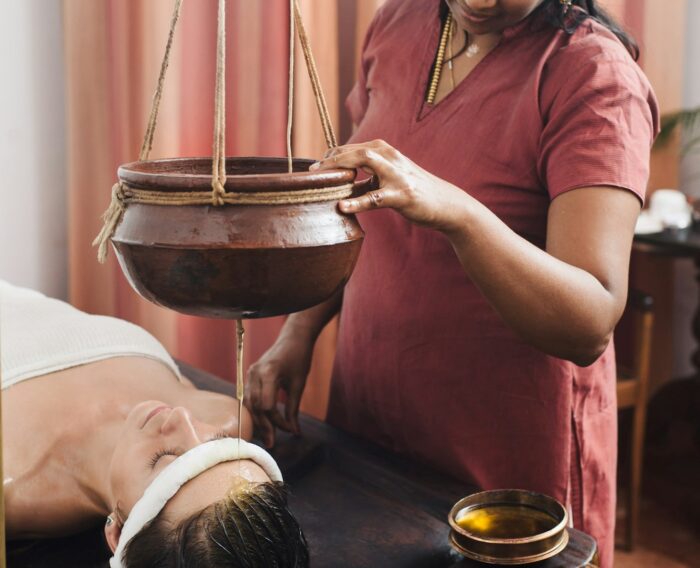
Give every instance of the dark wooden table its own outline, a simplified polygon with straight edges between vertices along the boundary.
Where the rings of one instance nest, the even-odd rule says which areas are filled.
[[[312,553],[312,567],[339,567],[472,568],[486,565],[465,559],[450,549],[448,542],[449,527],[446,517],[454,502],[477,489],[408,460],[398,457],[368,442],[354,438],[314,419],[302,417],[303,438],[283,437],[274,452],[284,471],[293,491],[291,505],[307,535]],[[596,547],[592,538],[571,528],[569,547],[557,557],[530,566],[542,568],[570,568],[587,566],[592,560]]]
[[[454,502],[476,489],[408,459],[396,456],[373,444],[356,438],[309,417],[301,417],[303,437],[281,435],[273,453],[291,487],[290,505],[300,522],[309,541],[313,568],[482,568],[486,565],[464,559],[450,549],[448,538],[447,514]],[[9,567],[104,568],[108,557],[99,529],[73,538],[31,545],[27,551],[15,550],[10,558]],[[571,528],[569,547],[556,557],[530,566],[540,568],[582,568],[592,561],[596,548],[594,539]],[[184,365],[183,370],[199,387],[232,395],[234,386]]]
[[[293,492],[290,503],[309,541],[313,568],[476,568],[484,568],[484,564],[465,559],[451,550],[448,543],[449,527],[446,515],[457,500],[478,488],[462,483],[409,459],[399,457],[376,445],[349,435],[322,422],[303,416],[301,422],[303,436],[299,438],[281,434],[273,454],[279,463]],[[587,566],[595,556],[596,542],[584,533],[571,529],[569,547],[556,557],[530,566],[538,568],[577,568]],[[196,383],[201,387],[232,395],[233,386],[197,372]],[[192,376],[194,370],[186,369],[187,375]]]
[[[666,429],[665,423],[671,419],[662,415],[672,408],[675,413],[683,413],[694,425],[696,446],[700,449],[700,303],[693,317],[691,332],[696,342],[696,348],[691,357],[694,370],[692,376],[676,379],[657,395],[657,406],[661,409],[657,412],[650,408],[649,422],[653,432]],[[689,258],[693,260],[697,270],[696,279],[700,295],[700,230],[696,226],[680,230],[668,229],[658,233],[634,236],[635,249],[651,254],[679,258]]]

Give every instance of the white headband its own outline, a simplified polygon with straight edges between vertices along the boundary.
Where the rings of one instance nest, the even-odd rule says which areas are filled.
[[[117,547],[110,561],[110,568],[124,568],[123,554],[127,544],[144,526],[156,517],[182,486],[205,471],[223,462],[248,459],[260,466],[273,481],[282,481],[281,471],[272,457],[260,447],[242,440],[235,438],[225,438],[207,442],[195,447],[178,457],[161,472],[148,487],[140,500],[136,503],[123,526]]]

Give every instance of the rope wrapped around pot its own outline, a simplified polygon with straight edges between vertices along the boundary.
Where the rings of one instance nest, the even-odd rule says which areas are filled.
[[[269,192],[240,192],[226,191],[225,120],[225,0],[219,0],[218,7],[214,137],[213,147],[211,191],[180,191],[162,192],[131,186],[119,181],[113,186],[110,205],[103,215],[104,225],[93,242],[93,246],[98,246],[98,261],[104,264],[108,251],[108,245],[123,216],[126,207],[131,203],[138,203],[165,206],[210,205],[217,207],[229,205],[273,205],[311,203],[339,200],[350,196],[353,191],[353,184],[332,187]],[[293,107],[294,37],[298,36],[301,45],[328,148],[337,146],[336,137],[314,59],[297,0],[290,0],[290,51],[287,140],[288,170],[292,173],[292,153],[291,142]],[[180,15],[183,0],[175,0],[167,42],[147,126],[138,161],[148,161],[157,124],[158,113],[175,32]]]

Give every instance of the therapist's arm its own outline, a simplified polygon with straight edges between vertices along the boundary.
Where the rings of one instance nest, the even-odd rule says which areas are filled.
[[[532,345],[549,354],[566,359],[583,366],[593,363],[604,351],[623,312],[627,297],[629,262],[635,223],[640,211],[639,199],[629,191],[606,187],[591,187],[568,191],[552,201],[548,216],[546,252],[516,234],[482,204],[465,204],[462,222],[446,232],[465,270],[505,321]]]
[[[384,207],[393,208],[415,223],[441,231],[449,238],[464,269],[505,322],[526,341],[544,352],[584,366],[593,363],[604,350],[621,315],[626,301],[630,252],[635,222],[640,210],[639,199],[629,191],[608,187],[594,187],[572,190],[554,199],[549,209],[546,250],[541,249],[519,236],[486,207],[459,188],[429,173],[381,140],[365,144],[349,145],[332,150],[316,168],[322,169],[338,167],[361,168],[375,172],[381,185],[378,190],[340,203],[341,212],[352,213]]]
[[[273,447],[275,439],[275,427],[290,432],[299,433],[298,413],[302,395],[310,368],[314,345],[319,335],[328,322],[340,311],[343,294],[341,290],[325,302],[307,310],[290,315],[287,319],[276,341],[250,369],[248,375],[246,399],[254,422],[256,433],[267,447]],[[280,390],[286,394],[285,411],[283,416],[276,404]]]

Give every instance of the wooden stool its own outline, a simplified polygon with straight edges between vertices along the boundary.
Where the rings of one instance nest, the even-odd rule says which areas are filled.
[[[630,446],[629,478],[626,499],[626,521],[624,541],[624,548],[630,552],[634,547],[637,530],[640,504],[641,482],[648,387],[650,370],[650,358],[653,323],[653,300],[650,296],[632,289],[629,294],[627,310],[634,319],[634,361],[631,369],[618,368],[617,390],[618,410],[633,408],[633,422]]]

